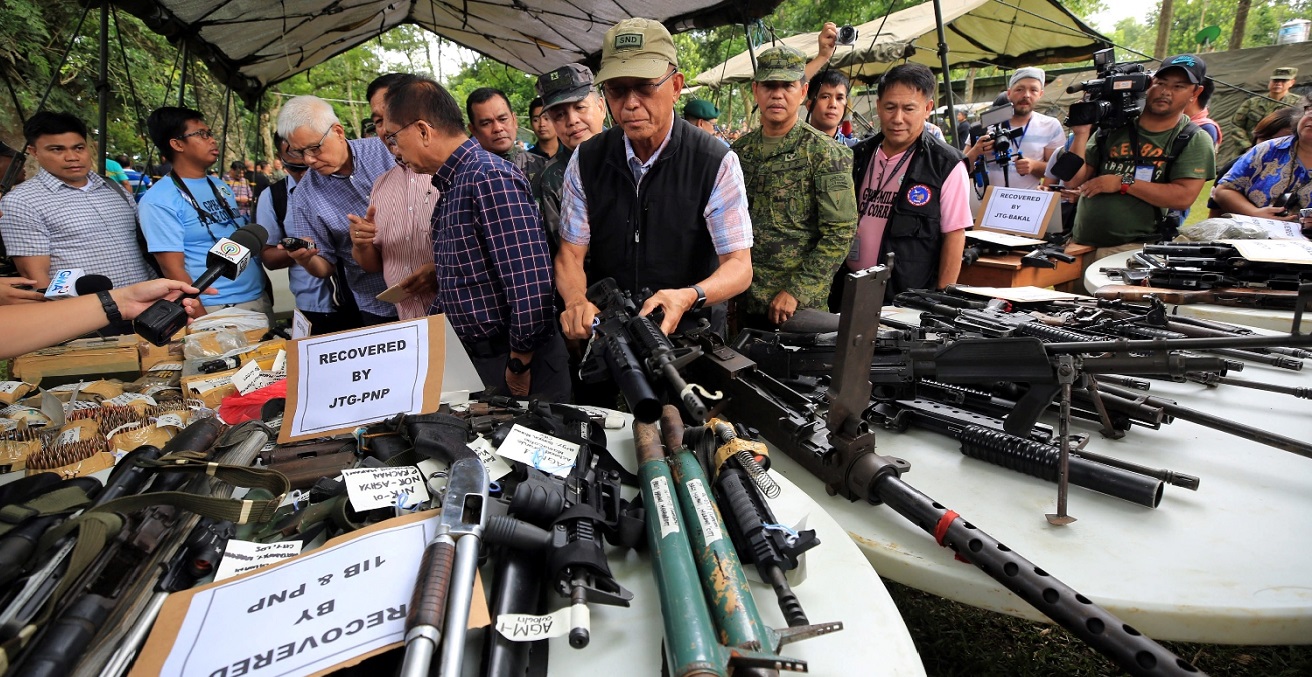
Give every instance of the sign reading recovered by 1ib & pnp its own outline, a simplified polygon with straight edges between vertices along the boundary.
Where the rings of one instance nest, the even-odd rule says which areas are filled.
[[[279,438],[281,442],[340,433],[402,413],[418,413],[436,410],[440,398],[445,336],[442,315],[298,340],[289,362],[287,412]]]

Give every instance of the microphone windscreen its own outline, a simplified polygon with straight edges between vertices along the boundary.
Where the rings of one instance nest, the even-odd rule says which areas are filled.
[[[103,275],[93,274],[82,276],[75,281],[74,288],[76,295],[80,296],[91,295],[101,291],[110,291],[113,287],[113,283],[109,278]]]
[[[252,251],[252,256],[258,258],[268,237],[267,229],[258,224],[252,223],[239,229],[228,238]]]
[[[1063,181],[1071,181],[1074,177],[1085,164],[1083,159],[1073,153],[1068,152],[1064,152],[1048,167],[1053,176]]]

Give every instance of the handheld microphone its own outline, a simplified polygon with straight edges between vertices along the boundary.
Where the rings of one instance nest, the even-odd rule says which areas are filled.
[[[112,281],[104,275],[92,274],[90,275],[85,275],[77,279],[74,284],[75,295],[79,296],[94,295],[101,291],[109,291],[114,288]]]
[[[75,287],[76,282],[84,276],[84,269],[63,269],[56,271],[45,291],[46,300],[53,300],[74,297],[80,295]]]
[[[192,285],[202,292],[221,276],[230,279],[236,279],[246,267],[252,258],[259,259],[259,254],[268,236],[265,228],[257,224],[248,224],[232,234],[231,238],[222,238],[208,251],[206,271]],[[134,331],[155,346],[164,346],[176,332],[187,323],[187,315],[181,301],[187,298],[196,298],[198,294],[187,294],[174,301],[158,300],[134,320]]]

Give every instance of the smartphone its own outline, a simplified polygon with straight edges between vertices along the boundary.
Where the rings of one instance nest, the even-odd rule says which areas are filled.
[[[313,249],[317,248],[315,244],[305,239],[293,237],[285,237],[280,240],[280,243],[286,251],[294,251],[305,248]]]

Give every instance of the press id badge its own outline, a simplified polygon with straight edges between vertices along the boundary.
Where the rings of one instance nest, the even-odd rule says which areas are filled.
[[[1135,167],[1134,176],[1136,181],[1151,182],[1153,177],[1155,167],[1151,165],[1139,165]]]

